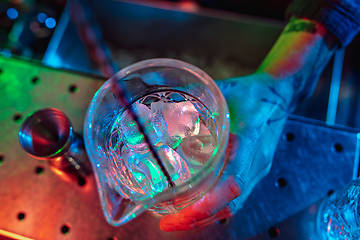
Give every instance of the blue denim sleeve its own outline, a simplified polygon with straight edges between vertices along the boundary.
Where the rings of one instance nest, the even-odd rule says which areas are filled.
[[[348,45],[356,35],[360,29],[360,0],[294,0],[288,7],[286,11],[286,17],[287,19],[293,16],[300,17],[304,17],[309,19],[314,20],[322,24],[338,38],[340,42],[342,47],[344,47]]]

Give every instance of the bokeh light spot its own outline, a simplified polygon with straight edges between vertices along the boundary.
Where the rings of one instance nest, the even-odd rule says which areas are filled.
[[[17,10],[13,8],[9,8],[7,11],[7,15],[11,20],[12,18],[12,20],[17,18],[18,16],[18,12]]]
[[[45,22],[46,27],[50,28],[54,28],[56,25],[56,20],[53,18],[50,17],[46,19]]]
[[[3,48],[5,49],[1,50],[0,54],[4,57],[10,58],[12,54],[11,50],[9,49]]]
[[[46,19],[47,19],[47,15],[44,13],[40,13],[38,14],[37,15],[37,20],[41,23],[45,23]]]

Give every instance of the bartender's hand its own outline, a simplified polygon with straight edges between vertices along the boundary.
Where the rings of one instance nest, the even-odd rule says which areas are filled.
[[[259,68],[253,75],[217,81],[218,86],[222,91],[228,103],[230,114],[230,139],[227,153],[228,165],[216,186],[201,199],[183,210],[178,214],[164,216],[160,222],[160,228],[164,231],[176,231],[189,230],[206,226],[236,213],[257,183],[269,172],[275,150],[283,129],[287,116],[295,107],[298,101],[311,94],[319,76],[334,51],[334,38],[321,24],[308,20],[293,18],[287,25],[276,43]]]
[[[283,97],[279,91],[269,84],[266,83],[268,76],[260,74],[255,74],[251,76],[217,81],[217,84],[222,91],[228,103],[230,114],[230,136],[227,154],[228,164],[223,175],[217,185],[207,194],[201,199],[195,203],[184,209],[178,214],[164,216],[161,221],[160,226],[163,231],[188,230],[198,227],[207,225],[232,215],[239,209],[249,193],[258,181],[267,174],[271,166],[272,158],[279,138],[288,113],[287,112],[289,102]],[[268,79],[270,83],[273,80]]]

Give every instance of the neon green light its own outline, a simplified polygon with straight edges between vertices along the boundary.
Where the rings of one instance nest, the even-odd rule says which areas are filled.
[[[215,156],[218,150],[218,146],[216,146],[213,152],[212,156]]]
[[[142,182],[142,181],[145,177],[142,173],[138,172],[132,172],[134,177],[136,178],[138,182]]]
[[[30,96],[31,91],[35,88],[31,81],[32,76],[38,76],[39,72],[39,68],[26,62],[18,60],[0,57],[0,63],[2,71],[0,74],[0,93],[2,99],[6,99],[6,101],[0,101],[0,109],[3,109],[5,111],[0,111],[0,121],[11,116],[16,112],[22,113],[27,110],[32,103],[31,94]]]

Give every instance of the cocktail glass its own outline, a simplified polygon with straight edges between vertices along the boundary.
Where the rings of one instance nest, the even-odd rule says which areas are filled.
[[[227,146],[229,130],[229,117],[227,104],[221,92],[213,80],[200,69],[190,64],[175,59],[152,59],[133,64],[123,69],[102,85],[93,98],[88,109],[84,125],[84,134],[85,146],[94,171],[103,211],[109,224],[119,226],[133,219],[146,210],[150,210],[159,214],[176,213],[202,197],[217,181],[225,165],[225,151]]]

